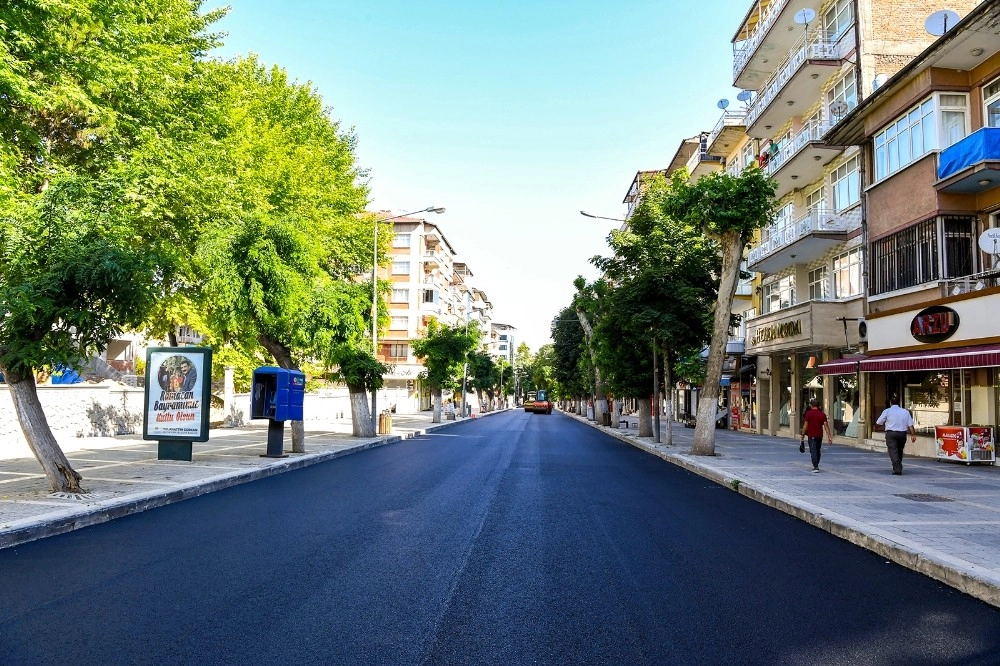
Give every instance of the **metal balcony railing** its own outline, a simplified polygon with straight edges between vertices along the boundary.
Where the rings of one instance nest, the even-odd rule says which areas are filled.
[[[688,160],[686,165],[689,172],[693,173],[698,166],[703,163],[709,163],[722,164],[723,158],[709,154],[707,151],[702,149],[703,150],[696,151]]]
[[[734,54],[733,79],[737,80],[749,61],[784,8],[790,0],[776,0],[761,12],[757,26],[753,33],[744,41],[741,49]]]
[[[821,141],[823,136],[832,126],[827,120],[809,124],[796,134],[777,153],[770,157],[764,169],[768,176],[772,176],[806,145],[812,142]]]
[[[706,146],[712,146],[724,129],[728,127],[740,127],[745,126],[746,120],[746,110],[739,111],[724,111],[719,120],[713,129],[709,134]]]
[[[761,87],[759,95],[753,100],[746,113],[746,125],[751,126],[776,98],[791,79],[807,60],[819,59],[830,60],[838,59],[837,42],[821,30],[814,30],[803,34],[782,61],[767,82]]]
[[[811,234],[821,232],[846,232],[850,230],[856,215],[860,215],[860,208],[855,208],[845,214],[839,214],[829,209],[814,209],[791,224],[783,223],[777,223],[764,229],[762,235],[764,237],[760,244],[750,249],[748,256],[748,264],[752,265],[803,238]]]

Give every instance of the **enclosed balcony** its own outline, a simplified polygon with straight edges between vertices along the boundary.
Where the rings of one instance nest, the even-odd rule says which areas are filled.
[[[860,224],[860,207],[841,214],[825,209],[815,209],[791,223],[778,222],[762,230],[762,242],[749,250],[747,266],[753,271],[773,274],[792,265],[811,262],[821,257],[834,246],[845,241],[849,232]]]
[[[754,3],[734,38],[734,62],[733,73],[734,87],[749,90],[760,90],[778,66],[781,60],[792,48],[806,30],[806,26],[795,21],[795,14],[804,9],[818,9],[814,0],[760,0]],[[819,19],[815,19],[814,25],[819,25]]]
[[[803,34],[761,89],[759,94],[748,109],[746,119],[746,132],[751,136],[762,139],[770,136],[772,128],[778,128],[790,118],[805,115],[820,97],[824,84],[838,72],[842,62],[839,56],[836,41],[827,37],[823,31],[813,31]]]
[[[728,157],[732,150],[739,142],[745,133],[746,123],[746,110],[739,111],[724,111],[716,125],[709,134],[706,144],[706,152],[710,155],[722,158]]]
[[[798,187],[803,187],[823,176],[823,166],[843,151],[842,147],[826,145],[822,140],[823,135],[829,130],[830,124],[826,122],[809,123],[775,152],[767,157],[766,163],[762,165],[766,173],[777,180],[778,186],[774,195],[778,200]]]
[[[984,127],[942,151],[938,157],[938,182],[934,185],[938,191],[963,194],[974,194],[1000,187],[1000,128]]]

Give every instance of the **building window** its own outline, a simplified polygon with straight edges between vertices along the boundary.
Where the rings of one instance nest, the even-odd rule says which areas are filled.
[[[392,274],[399,275],[408,275],[410,272],[410,261],[393,261],[392,266]]]
[[[391,316],[390,330],[408,330],[409,326],[409,318],[405,316]]]
[[[408,358],[409,354],[409,347],[407,343],[393,343],[388,346],[390,358]]]
[[[806,205],[807,209],[810,213],[821,210],[826,209],[826,203],[824,193],[824,189],[822,186],[806,196]]]
[[[391,302],[396,303],[408,303],[409,299],[409,289],[399,289],[393,288],[391,295]]]
[[[975,218],[945,216],[942,220],[942,233],[944,245],[942,274],[944,278],[956,278],[970,275],[976,272],[975,265],[975,251],[978,246],[975,233],[976,225]]]
[[[1000,128],[1000,77],[984,87],[983,92],[985,111],[985,127]]]
[[[829,104],[831,105],[836,102],[842,102],[848,106],[844,112],[845,113],[857,106],[857,91],[855,69],[850,69],[846,75],[835,83],[828,93]],[[836,120],[843,116],[841,113]]]
[[[507,334],[500,334],[499,336],[499,340],[503,341],[507,341],[508,337]]]
[[[411,234],[407,233],[397,233],[394,238],[393,243],[393,248],[407,248],[411,247]]]
[[[752,139],[744,145],[742,149],[742,155],[741,164],[742,168],[746,168],[755,162],[755,152]]]
[[[838,40],[843,34],[853,23],[853,0],[837,0],[824,15],[824,26],[826,33],[831,40]]]
[[[762,305],[763,313],[767,313],[790,307],[795,304],[794,283],[794,276],[790,275],[764,285],[763,286],[763,294]]]
[[[498,346],[498,350],[501,351],[507,351],[507,347],[508,348],[506,344],[501,344]]]
[[[433,289],[424,289],[422,296],[422,303],[438,303],[438,294],[437,290]]]
[[[933,218],[871,243],[871,256],[872,294],[879,294],[909,287],[939,279],[937,244],[937,221]]]
[[[853,297],[861,295],[861,248],[856,248],[833,258],[834,283],[834,297],[840,299]]]
[[[827,268],[824,266],[819,268],[809,271],[808,277],[809,283],[809,296],[810,300],[826,300],[827,296]]]
[[[834,210],[840,212],[860,202],[860,157],[856,155],[833,171],[831,175],[834,204]]]
[[[966,94],[940,93],[932,96],[911,109],[875,136],[875,180],[879,181],[895,173],[934,150],[946,148],[965,137],[968,132],[968,98]]]

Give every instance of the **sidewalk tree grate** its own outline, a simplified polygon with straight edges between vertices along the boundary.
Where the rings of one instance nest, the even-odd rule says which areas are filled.
[[[932,494],[922,493],[909,493],[907,494],[896,494],[895,496],[919,502],[950,502],[955,501],[951,498]]]
[[[54,492],[54,493],[49,494],[49,497],[55,499],[62,499],[76,501],[88,501],[96,499],[98,496],[93,494],[81,493]]]

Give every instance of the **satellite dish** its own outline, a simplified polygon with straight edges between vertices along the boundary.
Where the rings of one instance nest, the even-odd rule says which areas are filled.
[[[960,16],[954,10],[940,10],[931,14],[925,21],[925,29],[928,34],[935,36],[940,36],[947,32],[948,30],[960,21]]]
[[[737,95],[737,99],[742,102],[748,102],[752,95],[751,91],[747,90],[743,90]]]
[[[991,228],[985,230],[980,236],[978,240],[978,245],[983,252],[994,255],[1000,255],[1000,228]]]
[[[796,23],[804,25],[808,28],[808,24],[816,17],[816,12],[810,8],[805,8],[798,11],[794,16],[794,20]]]
[[[720,99],[717,103],[717,107],[720,109],[724,110],[728,107],[730,103],[729,100],[725,99]]]
[[[848,107],[847,103],[838,100],[830,104],[829,109],[832,114],[839,119],[842,116],[848,111]]]
[[[879,88],[888,80],[888,76],[884,73],[880,73],[875,76],[872,83],[873,89],[877,90]]]

